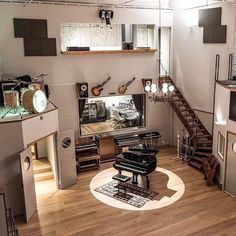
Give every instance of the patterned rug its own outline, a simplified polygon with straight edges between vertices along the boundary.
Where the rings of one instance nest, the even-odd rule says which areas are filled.
[[[95,191],[128,204],[134,206],[138,208],[140,208],[153,199],[159,193],[149,190],[150,189],[145,189],[141,187],[128,183],[119,183],[119,187],[120,191],[118,191],[118,181],[114,180],[112,180],[112,181],[99,187],[95,189]],[[126,191],[126,193],[123,192]]]

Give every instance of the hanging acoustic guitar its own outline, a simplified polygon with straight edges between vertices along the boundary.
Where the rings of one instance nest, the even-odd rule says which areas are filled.
[[[128,86],[137,78],[133,77],[134,78],[125,84],[120,86],[118,89],[119,94],[125,94],[126,91],[128,87]]]
[[[97,86],[92,88],[92,94],[95,96],[99,96],[100,95],[102,90],[103,90],[104,85],[111,79],[110,75],[105,81]]]

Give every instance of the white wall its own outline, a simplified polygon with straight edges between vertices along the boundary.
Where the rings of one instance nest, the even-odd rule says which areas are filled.
[[[37,144],[38,158],[44,158],[48,156],[47,150],[47,146],[46,139],[43,139],[39,141],[38,140]]]
[[[60,24],[67,22],[73,22],[92,23],[99,22],[98,15],[98,9],[93,7],[87,7],[27,4],[26,6],[19,4],[0,3],[0,26],[1,30],[0,39],[0,53],[2,61],[2,72],[14,72],[18,74],[29,74],[32,76],[36,76],[42,73],[47,73],[50,75],[44,80],[49,84],[51,91],[51,100],[59,107],[59,125],[61,131],[69,129],[73,129],[78,130],[78,114],[75,83],[80,82],[89,82],[89,88],[104,80],[109,73],[112,78],[111,83],[103,90],[102,95],[106,95],[111,92],[117,92],[117,89],[120,84],[127,81],[134,76],[137,78],[134,85],[129,87],[129,93],[142,93],[143,89],[141,81],[142,77],[153,77],[157,76],[156,54],[110,55],[95,55],[73,56],[67,56],[60,54]],[[23,39],[14,38],[13,22],[13,18],[36,18],[47,19],[48,25],[48,36],[57,38],[57,49],[58,53],[57,57],[24,57],[23,46]],[[113,23],[158,24],[158,11],[154,10],[126,9],[114,9],[114,16]],[[149,124],[152,127],[163,129],[171,125],[157,113],[163,112],[168,114],[169,109],[166,105],[161,111],[157,110],[155,122],[150,116]],[[172,24],[172,13],[162,13],[162,24],[163,26]],[[165,140],[169,141],[169,131],[165,132]]]
[[[236,4],[228,2],[224,2],[219,4],[213,5],[208,7],[222,7],[222,25],[227,25],[227,42],[224,44],[203,44],[203,28],[198,26],[198,14],[199,8],[196,8],[187,10],[180,9],[185,5],[181,5],[181,3],[191,3],[186,0],[175,1],[175,7],[173,23],[173,35],[174,33],[173,42],[173,76],[178,87],[192,108],[212,113],[213,109],[214,80],[215,58],[216,54],[220,54],[220,80],[226,80],[228,77],[228,55],[233,52],[234,46],[235,18]],[[212,116],[213,115],[201,112],[196,112],[199,117],[208,130],[211,131]],[[176,121],[174,130],[178,130],[180,125]]]

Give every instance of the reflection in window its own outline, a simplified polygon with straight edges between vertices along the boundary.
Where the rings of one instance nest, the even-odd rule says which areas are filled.
[[[122,46],[121,45],[121,25],[116,24],[112,24],[112,29],[108,27],[103,27],[103,25],[98,23],[96,24],[74,23],[68,23],[61,25],[61,50],[65,52],[67,47],[90,47],[90,50],[120,50]]]
[[[136,94],[134,95],[130,95],[102,97],[97,98],[79,99],[79,109],[80,123],[81,135],[87,135],[99,133],[110,132],[126,128],[137,127],[141,127],[145,126],[145,94]]]
[[[224,159],[225,145],[225,138],[219,131],[218,136],[218,153],[221,158]]]

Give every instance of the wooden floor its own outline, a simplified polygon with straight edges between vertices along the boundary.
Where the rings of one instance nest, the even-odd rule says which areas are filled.
[[[33,217],[28,225],[24,224],[17,224],[21,235],[31,235],[36,236],[40,235],[51,236],[55,235],[62,236],[74,235],[89,236],[107,235],[112,236],[152,236],[181,236],[188,235],[195,236],[223,235],[221,236],[236,235],[236,199],[218,190],[217,186],[209,187],[206,186],[202,174],[180,161],[170,159],[177,156],[174,148],[161,149],[158,155],[158,166],[170,170],[176,174],[184,181],[186,189],[182,198],[170,206],[159,209],[142,212],[123,210],[111,207],[100,202],[94,198],[89,189],[89,184],[96,171],[84,172],[79,177],[79,182],[74,186],[66,190],[59,191],[51,198],[47,200],[44,204],[40,205],[38,211]],[[113,163],[107,163],[102,165],[102,169],[110,168]]]

